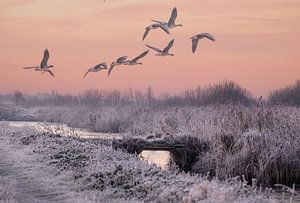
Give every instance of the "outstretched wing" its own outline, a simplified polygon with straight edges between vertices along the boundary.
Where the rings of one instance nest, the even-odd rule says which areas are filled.
[[[168,23],[156,20],[152,20],[153,22],[161,24],[166,24]]]
[[[173,45],[174,43],[174,39],[172,39],[169,43],[164,49],[163,52],[168,52]]]
[[[168,26],[176,24],[175,23],[175,21],[177,17],[177,9],[175,6],[172,11],[171,16],[168,22]]]
[[[35,69],[40,67],[38,66],[34,66],[30,67],[22,67],[25,69]]]
[[[47,64],[49,57],[49,51],[46,49],[45,49],[43,58],[41,62],[40,68],[42,69],[46,67],[47,65]]]
[[[92,69],[95,69],[93,68],[89,68],[85,74],[83,78],[85,78],[88,74],[88,73],[92,71]]]
[[[154,50],[159,53],[163,53],[161,52],[163,51],[157,48],[146,44],[147,47],[153,50]]]
[[[155,22],[159,22],[146,27],[145,30],[142,41],[146,38],[149,33],[151,29],[155,29],[160,28],[165,32],[168,34],[170,34],[169,30],[166,24],[161,23],[163,22],[157,21]]]
[[[111,72],[115,66],[114,63],[112,63],[110,68],[108,72],[108,77],[111,73]]]
[[[149,26],[145,28],[145,30],[142,41],[145,39],[150,31],[150,27]]]
[[[192,39],[192,51],[194,54],[197,48],[198,43],[198,39]]]
[[[217,41],[215,39],[211,34],[207,33],[202,33],[196,36],[203,37],[207,38],[212,41]]]
[[[169,30],[167,26],[168,25],[158,24],[154,24],[155,27],[159,27],[160,28],[168,34],[170,34]]]
[[[145,51],[130,61],[132,62],[136,62],[140,59],[147,55],[149,52],[149,50]]]

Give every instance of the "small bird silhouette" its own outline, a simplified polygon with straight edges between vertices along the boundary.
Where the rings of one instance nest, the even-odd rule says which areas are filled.
[[[195,53],[195,51],[196,51],[199,39],[206,38],[212,41],[216,41],[214,37],[211,34],[207,33],[200,33],[202,34],[194,35],[195,36],[191,37],[192,41],[192,52]]]
[[[101,70],[107,69],[107,64],[104,62],[101,63],[95,66],[88,69],[83,78],[85,78],[89,72],[97,72]]]
[[[145,51],[133,59],[131,60],[124,61],[124,65],[139,65],[137,64],[141,65],[143,63],[137,61],[144,57],[149,53],[149,50],[146,51]]]
[[[171,14],[171,17],[170,17],[168,22],[165,22],[156,20],[152,20],[152,21],[163,25],[167,25],[167,26],[169,29],[174,28],[178,26],[184,26],[181,24],[176,24],[175,21],[177,17],[177,9],[178,8],[174,7]]]
[[[115,66],[124,64],[125,60],[126,62],[127,56],[121,56],[123,57],[119,57],[116,61],[113,61],[110,68],[108,72],[108,77],[111,73],[111,72]]]
[[[54,76],[53,72],[50,70],[49,69],[55,66],[51,65],[48,65],[49,53],[48,49],[45,49],[44,52],[43,58],[40,65],[41,66],[22,67],[25,69],[35,69],[35,71],[42,71],[42,73],[48,72],[51,76]]]
[[[173,38],[163,50],[161,50],[155,47],[149,45],[145,45],[151,49],[155,50],[155,51],[159,53],[155,55],[160,56],[174,56],[174,54],[170,54],[169,51],[173,45],[174,44],[174,40]]]
[[[170,34],[168,26],[163,24],[157,23],[153,23],[155,24],[152,24],[146,27],[145,30],[142,40],[143,41],[147,36],[151,30],[160,28],[165,32],[168,34]]]

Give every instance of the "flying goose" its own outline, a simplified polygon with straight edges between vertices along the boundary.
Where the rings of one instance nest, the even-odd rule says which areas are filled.
[[[195,35],[190,38],[191,40],[192,38],[192,51],[194,54],[197,48],[198,42],[199,39],[206,38],[212,41],[216,41],[214,37],[211,34],[207,33],[200,33],[202,34]]]
[[[83,78],[85,78],[89,72],[97,72],[104,69],[107,69],[107,64],[104,62],[101,63],[95,66],[88,69]]]
[[[125,60],[126,62],[127,56],[121,56],[123,57],[119,57],[115,62],[114,60],[111,64],[111,66],[108,72],[108,76],[109,76],[111,72],[116,65],[120,65],[124,64]]]
[[[137,61],[144,57],[149,53],[149,50],[146,51],[145,51],[133,59],[131,60],[124,61],[124,65],[136,65],[140,64],[140,65],[143,63]]]
[[[165,32],[168,34],[170,34],[168,27],[169,26],[159,23],[156,23],[152,24],[146,27],[145,30],[142,40],[143,41],[147,36],[150,31],[151,30],[160,28]]]
[[[145,45],[151,49],[155,50],[155,51],[159,53],[155,55],[160,56],[169,56],[167,55],[172,56],[174,56],[174,54],[170,54],[169,51],[173,45],[174,44],[174,40],[173,38],[163,50],[161,50],[155,47],[149,46],[151,45]]]
[[[178,8],[174,7],[171,14],[171,17],[170,17],[168,22],[159,21],[155,20],[152,20],[152,21],[163,25],[167,25],[167,26],[169,29],[174,28],[178,26],[184,26],[181,24],[176,24],[175,21],[177,17],[177,9]]]
[[[49,69],[55,66],[51,65],[49,65],[47,64],[49,57],[49,53],[48,49],[45,49],[42,61],[41,62],[40,66],[26,67],[23,68],[26,69],[35,69],[35,71],[42,71],[42,73],[47,72],[51,75],[54,76],[53,72],[50,70]]]

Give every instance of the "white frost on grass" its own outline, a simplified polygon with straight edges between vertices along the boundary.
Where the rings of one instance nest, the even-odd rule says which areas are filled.
[[[77,201],[94,202],[278,202],[273,198],[271,194],[259,194],[238,181],[224,182],[216,180],[208,181],[205,177],[194,176],[184,173],[180,173],[174,169],[163,171],[158,167],[147,163],[138,159],[137,155],[132,155],[119,151],[113,150],[109,142],[105,141],[86,140],[75,138],[46,134],[37,134],[32,131],[25,128],[20,129],[1,125],[2,131],[0,131],[1,147],[5,149],[4,157],[14,157],[10,163],[16,168],[19,175],[20,170],[33,185],[29,189],[29,194],[33,192],[33,198],[36,187],[41,188],[37,192],[40,194],[46,194],[46,198],[61,198],[63,202]],[[16,197],[24,192],[19,189],[16,192]],[[16,184],[20,184],[20,179],[16,179]],[[57,193],[59,194],[52,196],[48,195]]]
[[[74,183],[69,181],[72,176],[72,171],[60,170],[56,167],[46,165],[43,161],[43,156],[34,151],[34,145],[23,145],[21,139],[26,134],[31,135],[36,132],[28,128],[11,128],[4,125],[1,125],[2,130],[0,136],[0,202],[48,202],[82,202],[86,200],[86,196],[72,190]]]
[[[0,173],[0,202],[8,202],[14,199],[15,197],[15,192],[14,187],[15,189],[14,183],[15,182],[7,178],[3,177],[2,178],[3,174]]]

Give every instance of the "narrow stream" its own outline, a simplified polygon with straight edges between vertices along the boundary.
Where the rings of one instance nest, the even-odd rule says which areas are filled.
[[[122,137],[117,133],[109,133],[93,132],[86,129],[74,128],[69,127],[65,124],[54,123],[42,122],[29,122],[13,121],[9,121],[8,124],[13,127],[29,127],[41,132],[46,132],[46,131],[69,136],[78,136],[82,138],[89,139],[95,139],[99,138],[104,139],[121,139]],[[151,164],[154,164],[160,167],[164,170],[166,170],[169,162],[170,156],[169,152],[167,151],[144,151],[139,155],[140,159],[144,160]]]
[[[154,151],[144,150],[146,151],[142,151],[139,156],[142,160],[145,160],[152,164],[155,164],[160,167],[164,170],[168,169],[168,165],[170,158],[170,153],[167,151]]]
[[[102,138],[106,139],[121,138],[121,136],[117,133],[107,133],[93,132],[86,129],[74,128],[69,127],[65,124],[54,123],[42,122],[24,122],[14,121],[12,122],[8,122],[9,125],[13,127],[29,127],[41,132],[46,131],[64,135],[72,136],[78,136],[82,138]]]

